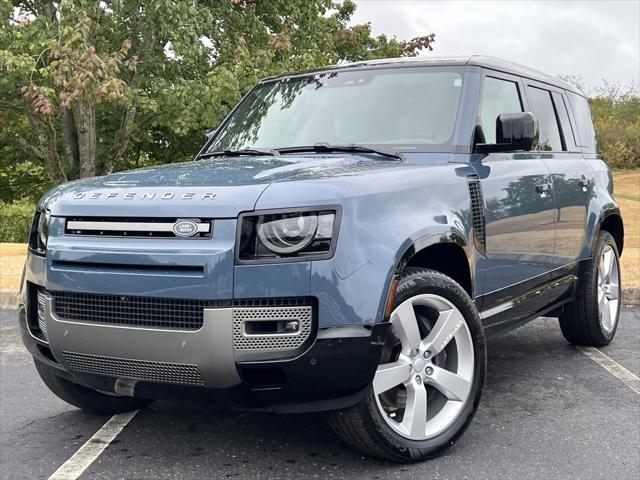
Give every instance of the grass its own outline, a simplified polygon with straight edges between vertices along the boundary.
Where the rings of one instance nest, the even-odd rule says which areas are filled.
[[[0,289],[18,290],[20,284],[21,276],[27,249],[27,244],[7,243],[0,243]]]
[[[640,286],[640,170],[633,170],[631,171],[618,171],[614,172],[614,191],[622,213],[625,230],[625,237],[623,255],[621,259],[622,273],[622,286]]]
[[[625,242],[622,260],[622,286],[640,286],[640,169],[630,171],[614,171],[614,179],[615,193],[622,213],[625,226]],[[0,243],[0,289],[7,289],[18,290],[26,252],[26,244]]]

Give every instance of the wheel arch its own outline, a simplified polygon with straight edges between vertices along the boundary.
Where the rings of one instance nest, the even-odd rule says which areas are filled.
[[[462,286],[472,299],[474,294],[475,261],[472,250],[463,236],[456,232],[448,231],[438,235],[430,235],[416,240],[407,247],[397,263],[394,277],[399,278],[406,267],[419,267],[433,269],[450,277]]]
[[[606,231],[612,235],[616,243],[619,254],[622,255],[624,244],[624,224],[619,209],[616,208],[605,212],[601,217],[596,230],[596,235],[594,235],[593,246],[597,240],[598,235],[600,231]]]

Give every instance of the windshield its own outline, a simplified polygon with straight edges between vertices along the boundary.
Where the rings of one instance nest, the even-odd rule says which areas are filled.
[[[207,152],[253,148],[278,148],[315,145],[319,143],[330,144],[388,145],[407,150],[435,150],[450,143],[458,109],[462,84],[462,73],[435,67],[405,68],[329,72],[284,78],[262,84],[253,89],[217,133]]]

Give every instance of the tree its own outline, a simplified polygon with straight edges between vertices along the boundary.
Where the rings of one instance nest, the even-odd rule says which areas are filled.
[[[150,1],[120,0],[0,1],[0,151],[10,151],[9,158],[40,163],[52,182],[95,175],[133,166],[184,160],[193,156],[205,130],[216,126],[245,92],[261,77],[341,62],[417,54],[422,49],[432,49],[433,33],[407,42],[383,36],[372,37],[370,24],[347,26],[356,5],[348,0],[339,4],[329,0],[158,0]]]

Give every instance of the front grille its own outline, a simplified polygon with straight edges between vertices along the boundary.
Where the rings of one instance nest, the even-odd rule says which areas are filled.
[[[99,236],[120,237],[166,238],[211,238],[213,229],[213,219],[205,219],[179,218],[173,217],[167,218],[116,217],[67,217],[65,225],[65,235]],[[179,228],[182,224],[187,224],[188,230],[184,231]]]
[[[93,355],[64,351],[63,356],[70,369],[77,372],[128,379],[164,383],[188,385],[204,385],[204,382],[196,365],[169,363],[137,360]]]
[[[166,329],[197,330],[203,326],[203,309],[212,306],[215,302],[198,300],[108,295],[68,292],[51,292],[53,299],[53,309],[56,316],[61,319],[72,321]]]
[[[234,347],[235,351],[265,351],[272,352],[296,350],[302,346],[309,338],[312,332],[313,315],[311,305],[306,306],[288,307],[245,308],[233,308],[233,325]],[[287,322],[289,321],[298,321],[299,329],[294,333],[279,332],[275,333],[247,333],[247,325],[262,322]]]

